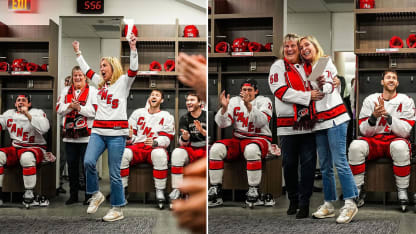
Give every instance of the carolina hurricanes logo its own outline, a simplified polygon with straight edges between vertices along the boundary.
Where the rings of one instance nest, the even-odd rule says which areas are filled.
[[[84,117],[80,117],[82,118],[78,118],[75,122],[75,127],[76,129],[80,129],[86,127],[87,127],[87,122]]]
[[[307,108],[304,108],[298,111],[298,116],[300,117],[304,117],[302,116],[308,115],[309,111]]]

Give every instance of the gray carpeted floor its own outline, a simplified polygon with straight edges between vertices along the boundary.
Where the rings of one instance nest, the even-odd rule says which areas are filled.
[[[99,219],[95,219],[87,217],[74,217],[52,216],[42,217],[6,216],[0,216],[1,224],[0,233],[55,233],[59,234],[68,233],[121,233],[152,233],[152,230],[156,223],[156,218],[152,217],[128,217],[122,220],[114,222],[104,222]]]
[[[270,216],[257,217],[253,216],[219,216],[215,217],[209,216],[209,233],[236,233],[240,234],[245,233],[322,233],[326,234],[341,233],[367,234],[368,233],[388,234],[397,233],[399,222],[398,220],[373,218],[369,217],[365,219],[355,220],[348,224],[336,224],[335,218],[318,220],[309,218],[300,220],[296,220],[294,216],[290,217],[286,216],[282,217]]]

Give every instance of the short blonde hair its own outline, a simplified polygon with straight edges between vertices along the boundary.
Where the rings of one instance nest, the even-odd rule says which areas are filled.
[[[112,75],[110,79],[110,85],[114,84],[123,74],[123,69],[121,63],[119,59],[115,57],[105,57],[101,58],[100,63],[104,60],[108,62],[110,65],[112,69]],[[105,82],[103,78],[102,79],[98,86],[100,89],[104,84]]]
[[[311,42],[315,48],[316,50],[316,55],[313,59],[312,63],[310,64],[314,65],[319,59],[320,58],[326,56],[324,53],[324,52],[318,41],[314,36],[310,35],[306,36],[305,36],[301,38],[300,38],[299,42],[300,42],[305,39]]]
[[[289,41],[293,41],[297,43],[298,47],[299,47],[300,40],[300,36],[294,33],[289,33],[287,34],[286,34],[283,40],[283,43],[280,49],[280,53],[282,57],[283,60],[284,56],[284,50],[285,42]]]

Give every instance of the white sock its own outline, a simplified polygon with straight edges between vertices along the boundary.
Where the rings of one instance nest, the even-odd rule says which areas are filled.
[[[345,201],[345,205],[354,205],[355,207],[355,203],[353,199],[346,199]]]
[[[324,201],[324,206],[325,206],[330,209],[332,208],[333,209],[334,208],[332,202],[328,201]]]

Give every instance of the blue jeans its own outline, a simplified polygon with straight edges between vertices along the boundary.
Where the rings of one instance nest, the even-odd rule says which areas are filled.
[[[347,161],[346,150],[346,138],[348,121],[328,129],[322,130],[316,132],[316,142],[323,182],[324,200],[327,201],[333,201],[337,200],[336,186],[333,165],[335,164],[337,171],[339,180],[341,184],[344,200],[354,198],[358,196],[358,190],[353,177],[351,170]]]
[[[86,176],[86,194],[93,194],[99,191],[98,174],[96,168],[96,164],[98,159],[107,147],[108,153],[108,160],[110,176],[110,181],[111,197],[110,201],[111,205],[116,207],[123,206],[126,204],[120,171],[121,162],[125,147],[126,137],[124,136],[104,136],[92,133],[90,137],[87,149],[85,155],[84,164]]]
[[[298,203],[299,207],[309,207],[310,199],[313,191],[314,177],[316,165],[316,147],[315,134],[311,133],[309,134],[301,134],[280,136],[281,148],[283,159],[284,177],[289,200],[294,203]],[[298,167],[300,161],[300,180],[299,182]]]

